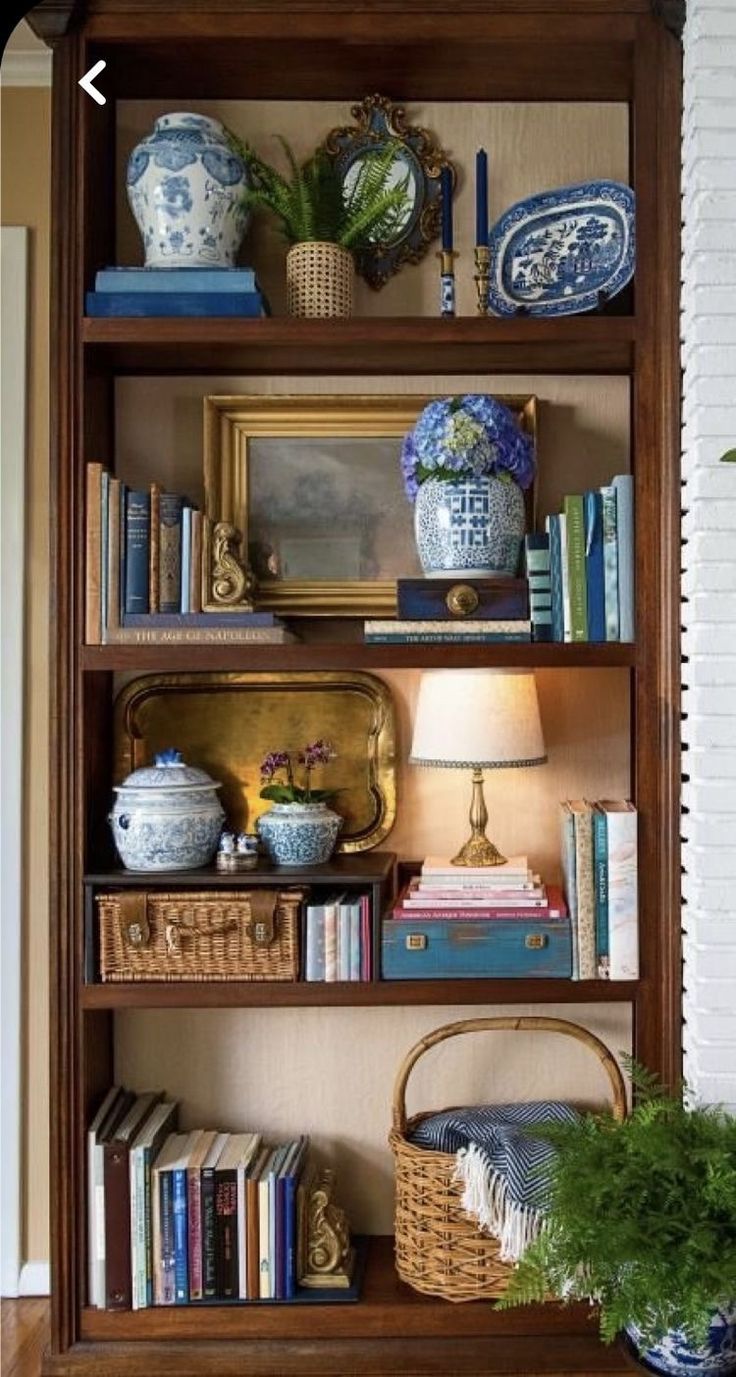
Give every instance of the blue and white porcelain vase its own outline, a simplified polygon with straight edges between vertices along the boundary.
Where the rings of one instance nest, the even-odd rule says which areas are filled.
[[[415,539],[424,574],[429,577],[462,576],[469,579],[495,576],[515,576],[518,569],[521,546],[525,530],[525,507],[523,493],[515,482],[492,476],[454,480],[430,478],[420,484],[415,501]]]
[[[296,803],[276,803],[257,819],[256,828],[266,847],[270,858],[276,865],[306,867],[326,863],[331,857],[343,819],[322,803]]]
[[[219,786],[204,770],[186,765],[177,750],[167,750],[156,756],[154,765],[135,770],[121,785],[115,787],[116,799],[109,819],[116,847],[125,868],[138,871],[176,871],[204,867],[211,861],[216,851],[225,815],[217,797]]]
[[[639,1361],[651,1371],[671,1377],[732,1377],[736,1372],[736,1306],[726,1309],[717,1309],[712,1315],[707,1343],[700,1348],[694,1350],[681,1330],[671,1330],[656,1344],[648,1348],[642,1348],[640,1341],[640,1332],[635,1325],[628,1325],[626,1331],[635,1346]]]
[[[127,188],[130,205],[143,239],[146,268],[232,267],[249,218],[240,201],[249,181],[245,163],[228,141],[226,130],[218,120],[196,114],[176,112],[157,118],[153,131],[140,142],[130,155],[127,168]]]

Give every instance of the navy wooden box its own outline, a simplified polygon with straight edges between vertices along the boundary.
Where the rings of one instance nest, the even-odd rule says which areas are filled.
[[[397,616],[399,620],[445,620],[462,624],[463,620],[526,620],[529,616],[529,595],[527,579],[497,578],[465,580],[459,575],[456,579],[432,578],[401,580],[397,581]]]
[[[382,979],[476,978],[485,976],[499,978],[570,978],[572,974],[572,951],[570,923],[568,919],[536,921],[531,917],[527,920],[411,920],[387,918],[382,922]]]

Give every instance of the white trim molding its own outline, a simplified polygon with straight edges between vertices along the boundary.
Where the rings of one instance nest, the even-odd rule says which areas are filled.
[[[22,1030],[21,976],[22,972],[22,803],[24,659],[24,564],[28,278],[28,229],[4,226],[0,232],[0,360],[1,364],[0,435],[0,641],[3,671],[0,689],[0,730],[3,764],[0,776],[0,927],[2,1015],[0,1022],[0,1163],[0,1292],[4,1295],[17,1295],[21,1262]]]
[[[52,55],[50,50],[27,51],[17,50],[6,50],[0,65],[0,85],[4,87],[50,87],[52,83]]]
[[[50,1265],[47,1261],[25,1262],[21,1270],[18,1285],[18,1297],[37,1297],[50,1295]]]

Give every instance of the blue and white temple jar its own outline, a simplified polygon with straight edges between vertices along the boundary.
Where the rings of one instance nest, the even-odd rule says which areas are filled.
[[[153,131],[140,142],[130,155],[127,167],[127,188],[130,205],[143,239],[146,267],[206,267],[223,268],[232,267],[250,216],[242,205],[242,194],[249,184],[246,166],[240,155],[231,148],[225,128],[218,120],[196,114],[176,112],[157,118]]]
[[[257,819],[256,828],[267,849],[271,861],[277,865],[306,867],[326,863],[331,857],[343,819],[323,803],[276,803]]]
[[[167,750],[156,755],[154,765],[140,768],[127,777],[123,784],[115,787],[116,799],[109,819],[116,847],[125,868],[138,871],[177,871],[204,867],[211,861],[216,851],[225,815],[217,797],[219,786],[204,770],[186,765],[177,750]]]
[[[651,1371],[671,1377],[733,1377],[736,1372],[736,1306],[726,1309],[719,1309],[714,1312],[711,1320],[707,1342],[703,1347],[694,1350],[681,1330],[671,1330],[650,1348],[641,1348],[640,1334],[635,1325],[628,1325],[626,1331],[633,1342],[640,1362]]]
[[[525,507],[523,492],[515,482],[490,476],[452,481],[430,478],[421,483],[416,496],[414,514],[416,543],[424,574],[429,577],[456,576],[461,573],[464,578],[516,575],[525,528]]]

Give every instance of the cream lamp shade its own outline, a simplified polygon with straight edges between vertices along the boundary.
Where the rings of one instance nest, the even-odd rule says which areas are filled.
[[[422,674],[416,710],[410,762],[418,765],[480,769],[525,767],[544,764],[546,760],[534,673],[524,670],[500,669],[456,670],[428,670]]]
[[[483,769],[520,768],[545,764],[546,758],[534,675],[531,671],[507,669],[426,671],[421,678],[415,717],[410,763],[439,768],[469,768],[473,770],[470,815],[471,835],[451,863],[474,868],[502,865],[506,859],[485,834],[488,816],[484,798]]]

